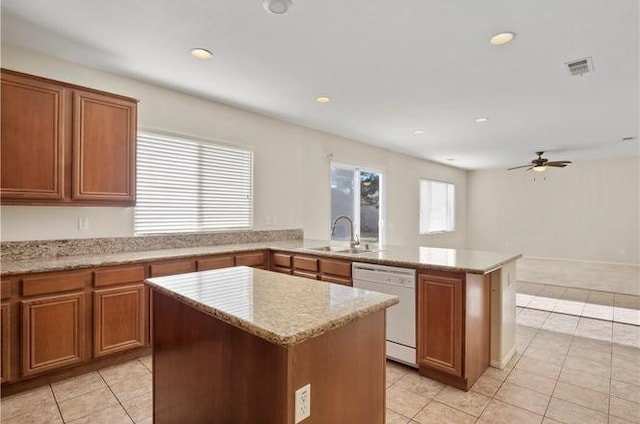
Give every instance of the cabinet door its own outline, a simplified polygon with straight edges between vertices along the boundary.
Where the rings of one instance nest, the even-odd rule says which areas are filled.
[[[462,323],[463,306],[462,295],[463,282],[461,279],[430,275],[419,275],[418,282],[418,312],[417,317],[418,323],[418,364],[458,376],[462,376],[462,340],[463,336]]]
[[[74,110],[73,149],[73,179],[72,200],[79,200],[117,202],[131,205],[135,203],[135,162],[136,114],[137,104],[133,101],[113,96],[107,96],[87,91],[75,90],[73,97]]]
[[[83,292],[65,295],[43,297],[35,299],[21,301],[22,309],[22,372],[26,376],[80,362],[85,358],[84,346],[85,340],[85,296]]]
[[[0,306],[1,341],[0,352],[1,361],[0,362],[0,382],[4,382],[11,381],[11,369],[10,364],[11,340],[10,336],[11,332],[10,307],[9,303],[3,302]]]
[[[95,290],[93,295],[94,305],[94,355],[97,357],[116,352],[137,347],[143,346],[145,341],[145,308],[144,283],[128,286],[115,288]]]
[[[68,130],[65,126],[65,110],[67,91],[64,87],[34,78],[16,75],[3,71],[1,89],[1,135],[0,152],[1,162],[0,166],[1,196],[2,200],[63,200],[65,191],[65,136]]]

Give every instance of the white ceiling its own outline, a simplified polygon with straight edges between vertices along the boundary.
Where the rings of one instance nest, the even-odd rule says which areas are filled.
[[[508,167],[527,163],[537,150],[546,150],[550,160],[583,160],[592,158],[639,155],[639,0],[399,0],[295,0],[288,15],[270,15],[262,8],[262,0],[2,0],[2,42],[21,46],[68,60],[151,82],[385,148],[466,169]],[[595,73],[570,78],[563,62],[592,55]],[[488,45],[489,36],[502,31],[515,31],[518,37],[509,45],[496,47]],[[216,55],[211,61],[198,61],[188,54],[192,47],[207,47]],[[324,105],[316,104],[315,96],[328,95],[333,101]],[[474,119],[485,115],[489,120],[479,125]],[[625,136],[636,136],[633,142],[620,141]],[[414,136],[413,130],[425,130],[424,135]]]

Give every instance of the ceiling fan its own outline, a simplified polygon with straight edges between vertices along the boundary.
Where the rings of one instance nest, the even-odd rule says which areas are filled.
[[[541,156],[545,153],[542,151],[535,153],[539,156],[532,160],[530,164],[509,168],[506,170],[511,170],[523,168],[528,168],[527,171],[532,170],[538,172],[542,172],[548,167],[565,167],[573,162],[569,161],[549,161]]]

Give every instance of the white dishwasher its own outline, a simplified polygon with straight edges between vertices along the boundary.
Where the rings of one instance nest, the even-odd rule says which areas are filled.
[[[415,327],[416,317],[415,311],[416,271],[412,269],[354,262],[352,266],[353,287],[394,295],[400,298],[399,303],[387,309],[386,321],[386,349],[388,358],[416,367],[416,331]]]

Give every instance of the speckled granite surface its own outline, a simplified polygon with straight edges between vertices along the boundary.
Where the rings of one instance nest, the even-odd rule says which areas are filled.
[[[0,249],[3,260],[20,260],[40,258],[56,258],[68,256],[110,254],[120,252],[151,251],[163,249],[175,249],[191,247],[254,243],[281,240],[303,239],[303,232],[300,228],[290,230],[254,231],[237,231],[213,233],[156,235],[133,237],[52,240],[5,242],[0,243]]]
[[[298,254],[308,254],[345,259],[361,262],[376,263],[385,265],[481,274],[488,273],[506,263],[519,259],[523,255],[507,253],[422,247],[392,246],[371,246],[376,250],[369,253],[355,254],[335,252],[322,252],[311,249],[328,245],[329,241],[302,239],[293,239],[252,243],[217,245],[116,253],[94,254],[20,260],[7,260],[4,256],[1,261],[0,275],[5,276],[30,273],[78,269],[92,267],[146,262],[165,259],[174,259],[186,257],[240,252],[263,249],[270,249]]]
[[[370,291],[332,284],[245,267],[232,267],[223,269],[148,279],[147,283],[156,290],[181,301],[203,312],[275,344],[286,346],[295,345],[398,303],[399,297]]]

